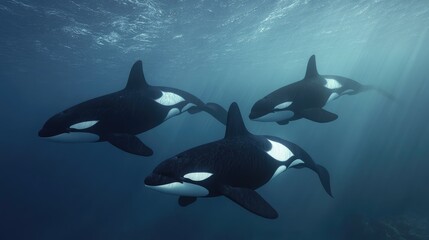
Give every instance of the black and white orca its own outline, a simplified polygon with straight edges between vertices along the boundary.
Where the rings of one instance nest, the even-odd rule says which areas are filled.
[[[259,100],[253,106],[249,118],[252,120],[264,122],[276,122],[281,125],[287,124],[292,121],[304,118],[317,122],[322,123],[333,121],[337,119],[337,115],[322,108],[328,103],[344,95],[353,95],[373,88],[389,98],[394,98],[387,93],[377,88],[361,84],[351,79],[339,76],[331,75],[319,75],[316,66],[315,56],[311,55],[307,65],[307,70],[304,79],[293,83],[278,89]]]
[[[50,118],[39,132],[40,137],[55,141],[66,142],[97,142],[106,141],[119,148],[130,153],[145,156],[153,155],[153,151],[140,140],[136,135],[149,130],[159,125],[168,119],[184,112],[188,112],[192,114],[202,111],[207,112],[213,116],[222,123],[226,125],[227,111],[217,104],[213,103],[204,104],[201,100],[189,93],[178,89],[167,87],[150,86],[146,81],[143,72],[142,62],[137,60],[131,69],[126,87],[122,90],[86,101],[76,105],[57,114]]]
[[[315,163],[307,153],[294,143],[272,136],[259,136],[251,134],[245,127],[237,104],[233,103],[229,108],[225,137],[220,140],[199,146],[183,152],[171,158],[160,163],[145,180],[145,186],[158,191],[181,196],[178,201],[181,206],[186,206],[196,201],[196,197],[208,197],[225,196],[253,213],[266,218],[277,218],[278,214],[255,190],[264,185],[281,173],[290,168],[308,168],[317,173],[326,192],[331,196],[330,179],[328,171],[323,167]]]

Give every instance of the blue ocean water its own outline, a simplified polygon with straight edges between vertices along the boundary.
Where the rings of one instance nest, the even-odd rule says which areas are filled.
[[[100,1],[5,0],[0,3],[0,133],[0,239],[350,239],[429,239],[429,126],[428,122],[429,112],[429,2],[425,0],[370,0],[349,1],[281,0],[189,1],[120,0]],[[277,220],[264,219],[250,213],[224,197],[203,199],[186,208],[178,206],[176,197],[144,188],[143,180],[159,162],[179,152],[223,137],[225,128],[207,114],[182,114],[139,136],[156,151],[152,157],[139,157],[122,152],[106,143],[88,144],[63,144],[44,141],[36,134],[46,120],[55,113],[85,100],[121,89],[125,86],[130,68],[137,59],[143,60],[146,79],[152,85],[169,86],[185,90],[208,102],[216,102],[226,107],[235,100],[240,105],[247,126],[252,133],[273,135],[287,139],[301,146],[318,162],[329,170],[334,198],[330,198],[324,191],[314,173],[306,169],[287,171],[257,191],[280,213]],[[282,126],[276,124],[250,121],[247,116],[253,103],[273,90],[303,78],[308,58],[316,54],[319,73],[345,76],[364,84],[374,85],[394,95],[396,100],[392,101],[374,91],[343,97],[328,104],[327,109],[340,115],[336,121],[324,124],[301,120]]]

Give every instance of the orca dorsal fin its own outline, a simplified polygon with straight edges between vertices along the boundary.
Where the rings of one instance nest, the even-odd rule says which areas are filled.
[[[144,76],[142,62],[143,61],[139,60],[135,62],[131,69],[126,87],[125,86],[125,90],[129,90],[146,88],[149,86],[146,81]]]
[[[250,134],[244,124],[242,116],[239,108],[237,103],[233,102],[230,106],[229,110],[228,111],[227,122],[226,127],[225,138],[233,137],[242,135],[246,135]]]
[[[307,66],[306,74],[304,79],[310,79],[318,76],[319,75],[317,70],[315,56],[316,55],[312,55],[309,60]]]

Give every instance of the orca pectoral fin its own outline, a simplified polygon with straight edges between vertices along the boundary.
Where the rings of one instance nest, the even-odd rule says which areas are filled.
[[[198,199],[195,197],[181,196],[178,198],[178,202],[180,206],[185,207],[195,202]]]
[[[228,186],[223,186],[221,191],[223,195],[230,199],[244,208],[255,214],[265,218],[274,219],[278,217],[278,214],[274,208],[255,191],[251,189],[244,188],[240,188]]]
[[[126,134],[112,134],[107,137],[107,141],[116,147],[126,152],[133,154],[144,156],[149,156],[153,155],[153,150],[151,149],[142,142],[139,138],[134,135]]]
[[[277,124],[281,125],[285,125],[289,123],[289,120],[281,120],[283,121],[278,121]]]
[[[337,119],[338,117],[338,115],[328,111],[321,108],[313,108],[311,109],[306,109],[300,112],[300,115],[305,118],[315,122],[324,123],[333,121]]]
[[[227,114],[227,112],[223,107],[218,104],[209,102],[209,103],[206,104],[202,106],[195,106],[188,109],[188,111],[190,114],[194,114],[204,111],[208,113],[218,120],[220,122],[225,125],[226,125],[228,112]]]
[[[202,110],[201,108],[197,106],[194,106],[190,108],[186,111],[190,114],[195,114],[201,112]]]
[[[396,101],[396,97],[392,94],[381,88],[373,86],[366,85],[365,87],[365,85],[362,87],[364,92],[364,90],[370,90],[372,89],[376,91],[380,94],[387,98],[393,102],[394,102]]]

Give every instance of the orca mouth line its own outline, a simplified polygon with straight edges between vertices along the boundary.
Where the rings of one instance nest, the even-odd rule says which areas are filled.
[[[146,177],[144,181],[144,184],[147,186],[156,186],[163,185],[175,182],[182,182],[181,180],[166,176],[153,173],[152,174]]]
[[[79,132],[77,131],[73,131],[72,129],[68,129],[68,130],[62,132],[54,131],[45,128],[41,128],[43,129],[39,130],[38,135],[39,137],[46,138],[54,137],[63,134],[69,134],[75,132]]]
[[[271,111],[273,112],[261,113],[250,113],[249,115],[249,119],[252,120],[261,120],[261,118],[263,118],[279,112],[282,112],[280,111]]]
[[[251,112],[249,115],[249,119],[253,120],[258,118],[264,115],[253,113],[255,112]]]
[[[38,136],[43,138],[55,136],[57,134],[50,132],[50,131],[43,128],[38,132]]]

